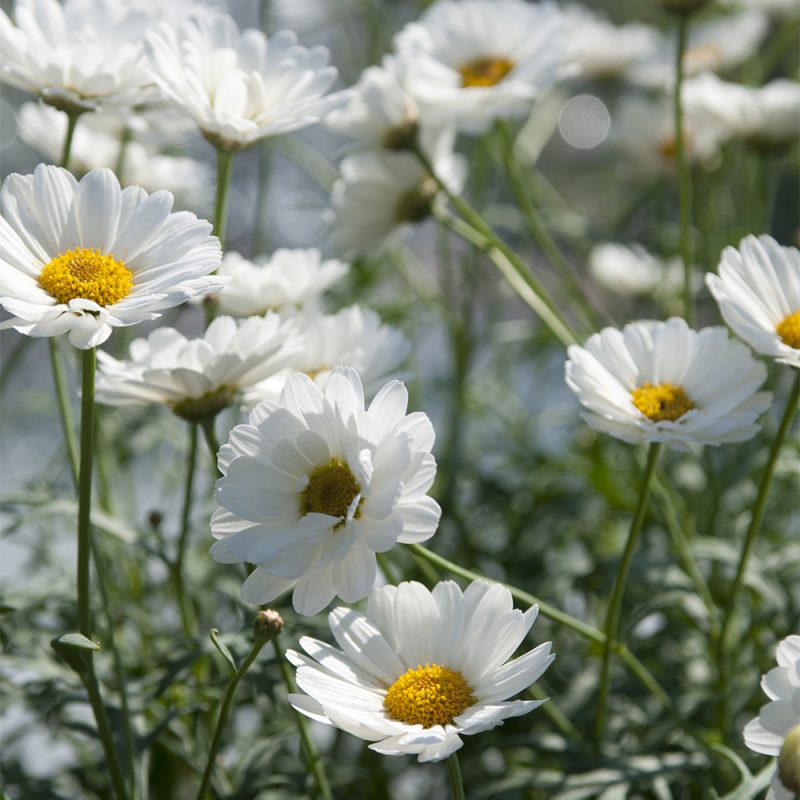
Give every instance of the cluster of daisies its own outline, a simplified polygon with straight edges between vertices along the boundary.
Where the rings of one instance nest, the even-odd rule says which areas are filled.
[[[173,211],[173,193],[146,184],[168,183],[157,164],[189,195],[209,178],[162,150],[194,130],[225,154],[323,120],[353,142],[331,196],[332,242],[341,254],[362,250],[431,215],[442,187],[457,194],[466,180],[466,160],[455,151],[459,134],[481,135],[497,120],[529,116],[536,100],[560,81],[626,75],[667,95],[671,90],[665,41],[644,26],[617,28],[587,11],[519,0],[441,0],[396,35],[394,53],[367,70],[350,93],[331,92],[337,76],[324,47],[304,48],[291,32],[240,31],[226,11],[192,2],[159,5],[141,0],[17,0],[14,23],[0,11],[0,78],[38,96],[44,105],[22,109],[22,134],[39,143],[62,137],[72,146],[80,180],[61,167],[39,165],[31,175],[10,175],[0,193],[0,303],[11,316],[0,324],[31,336],[68,335],[73,346],[87,350],[103,344],[114,329],[156,319],[167,309],[204,297],[215,317],[198,339],[164,326],[131,343],[128,361],[100,352],[97,398],[105,404],[164,405],[191,424],[211,424],[225,408],[250,412],[219,450],[211,556],[221,563],[254,565],[241,590],[245,603],[268,603],[291,591],[296,612],[316,615],[337,597],[350,604],[368,597],[365,614],[343,606],[330,612],[330,627],[340,649],[307,637],[290,656],[302,691],[290,700],[300,712],[371,741],[371,749],[387,754],[415,753],[421,761],[443,759],[462,745],[460,735],[483,731],[534,708],[539,702],[508,699],[529,687],[553,661],[549,643],[512,659],[536,618],[536,609],[514,610],[508,589],[479,580],[463,590],[445,581],[431,591],[414,582],[376,589],[379,555],[402,543],[423,543],[435,534],[442,510],[429,495],[436,473],[433,427],[424,412],[408,412],[408,392],[401,381],[385,381],[411,351],[409,341],[370,310],[354,305],[326,315],[321,295],[347,274],[348,266],[315,250],[281,250],[253,261],[222,249],[209,224],[188,211]],[[629,442],[659,442],[678,449],[743,441],[758,433],[758,416],[770,406],[765,366],[720,326],[694,332],[681,318],[604,330],[569,351],[565,374],[592,427]],[[718,273],[706,280],[729,327],[758,353],[800,369],[800,253],[763,235],[724,251]],[[714,31],[699,30],[686,69],[699,75],[686,89],[688,104],[755,145],[781,146],[796,134],[784,120],[798,105],[797,86],[729,87],[709,72],[741,61],[763,38],[769,10],[732,11]],[[774,753],[777,719],[785,719],[789,685],[797,714],[796,636],[779,648],[780,672],[764,683],[780,708],[764,711],[747,736]],[[728,35],[738,48],[717,46]]]

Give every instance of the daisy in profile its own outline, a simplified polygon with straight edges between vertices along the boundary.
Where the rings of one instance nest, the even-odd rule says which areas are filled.
[[[278,403],[264,401],[253,410],[247,423],[235,427],[217,456],[221,475],[214,496],[219,507],[211,517],[211,532],[217,540],[211,549],[212,558],[223,563],[247,562],[257,566],[242,586],[241,597],[247,603],[268,603],[293,588],[293,605],[298,614],[316,614],[336,596],[349,603],[367,596],[377,577],[376,553],[388,551],[398,542],[417,543],[429,539],[437,528],[441,508],[428,496],[437,468],[431,453],[435,433],[425,413],[406,414],[408,396],[404,385],[396,380],[385,385],[365,410],[361,379],[352,368],[334,369],[323,390],[302,372],[290,376]]]
[[[520,0],[438,0],[419,20],[406,26],[395,38],[397,54],[406,75],[408,89],[427,111],[456,121],[461,129],[474,133],[482,132],[497,118],[525,116],[530,113],[534,101],[564,73],[564,54],[567,47],[566,18],[554,2],[530,3]]]
[[[301,637],[300,644],[305,653],[289,651],[287,657],[297,669],[296,681],[303,694],[289,695],[290,703],[303,714],[371,742],[369,749],[387,755],[416,755],[419,762],[441,761],[464,745],[461,736],[479,733],[501,725],[504,720],[530,712],[546,701],[508,700],[534,683],[554,660],[549,641],[509,661],[524,640],[537,617],[537,605],[524,612],[514,609],[511,594],[504,586],[476,580],[463,591],[453,581],[438,582],[431,592],[416,581],[381,587],[370,594],[365,614],[340,606],[329,614],[330,629],[341,650],[309,637]]]
[[[330,315],[307,313],[296,318],[304,343],[303,351],[292,361],[291,369],[286,369],[253,386],[245,395],[245,405],[251,407],[263,400],[278,400],[287,380],[294,371],[304,372],[321,387],[325,386],[334,365],[349,366],[359,373],[367,396],[371,396],[407,357],[411,349],[411,343],[400,330],[382,323],[378,314],[373,310],[356,305]]]
[[[0,195],[0,304],[14,317],[1,323],[29,336],[55,336],[67,332],[72,345],[86,350],[105,342],[114,327],[126,326],[157,318],[163,310],[220,289],[225,280],[211,274],[221,262],[219,240],[211,234],[211,225],[187,211],[172,213],[172,194],[162,190],[149,195],[139,187],[122,188],[111,169],[95,169],[78,181],[65,169],[40,164],[32,175],[12,174],[4,181]]]
[[[179,416],[192,422],[202,422],[238,401],[247,388],[280,370],[295,359],[302,348],[302,339],[293,324],[281,321],[278,315],[270,313],[265,317],[252,317],[240,322],[225,316],[214,319],[201,338],[189,339],[173,328],[163,327],[156,329],[145,339],[134,340],[130,346],[130,360],[121,361],[102,351],[98,353],[99,369],[96,384],[96,400],[107,405],[165,405]]]
[[[95,110],[100,103],[139,103],[156,96],[143,47],[144,37],[153,20],[147,12],[116,0],[66,0],[63,4],[54,0],[17,0],[14,9],[15,23],[0,9],[0,80],[39,96],[44,102],[71,113]]]
[[[756,392],[766,379],[766,369],[741,342],[729,339],[724,328],[714,327],[695,332],[682,319],[673,318],[665,322],[633,322],[621,330],[607,328],[589,338],[584,347],[574,345],[568,348],[565,380],[586,410],[582,415],[589,426],[630,443],[659,442],[679,450],[688,450],[690,444],[716,445],[750,439],[758,432],[757,418],[771,404],[771,394]]]
[[[718,304],[724,320],[736,334],[747,342],[757,352],[774,358],[778,361],[800,369],[800,252],[797,248],[780,246],[772,237],[764,235],[759,237],[749,236],[742,240],[738,248],[728,247],[723,252],[717,275],[707,274],[706,280],[708,287]]]
[[[220,309],[224,313],[239,317],[263,314],[270,310],[286,313],[294,313],[307,309],[315,309],[322,294],[347,274],[349,268],[347,264],[334,259],[323,260],[320,251],[316,249],[282,249],[277,250],[269,257],[259,257],[251,261],[232,251],[226,252],[219,271],[220,275],[228,277],[229,281],[217,297]]]
[[[167,98],[189,115],[209,142],[224,150],[236,150],[248,147],[260,139],[296,130],[316,123],[343,98],[328,93],[337,78],[337,69],[328,65],[329,51],[323,47],[308,49],[297,44],[296,34],[284,30],[269,38],[256,28],[240,32],[232,17],[222,10],[199,7],[177,29],[164,23],[148,36],[148,46],[153,64],[152,76]]]

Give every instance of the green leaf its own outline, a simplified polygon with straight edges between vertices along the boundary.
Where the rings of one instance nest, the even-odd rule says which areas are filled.
[[[52,639],[50,643],[54,651],[76,672],[80,675],[85,674],[87,660],[92,652],[100,650],[100,645],[79,633],[68,633]]]
[[[210,639],[216,648],[229,664],[233,672],[236,672],[238,668],[235,660],[232,654],[226,645],[219,638],[220,631],[213,627],[210,632]]]

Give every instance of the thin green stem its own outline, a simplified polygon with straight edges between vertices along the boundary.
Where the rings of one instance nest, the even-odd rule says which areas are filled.
[[[465,800],[465,795],[462,775],[457,753],[453,752],[446,760],[446,763],[452,800]]]
[[[56,337],[49,337],[48,342],[54,386],[61,425],[67,452],[69,466],[74,485],[78,487],[78,450],[75,435],[75,429],[71,406],[58,347],[58,341]]]
[[[216,436],[215,427],[215,417],[208,417],[200,423],[201,428],[210,453],[214,470],[218,472],[217,459],[217,455],[220,448],[219,442]]]
[[[200,786],[197,795],[197,800],[205,800],[208,793],[211,777],[221,742],[224,729],[228,720],[236,690],[240,682],[268,640],[258,637],[250,652],[231,678],[220,706],[218,717]]]
[[[220,245],[224,247],[226,222],[227,218],[227,209],[232,168],[235,152],[231,150],[217,147],[216,151],[217,157],[217,178],[213,232],[220,240]]]
[[[132,139],[132,131],[125,125],[120,134],[119,148],[114,170],[115,173],[120,182],[124,184],[124,172],[129,145]]]
[[[79,480],[78,491],[79,496],[77,570],[77,600],[80,633],[90,639],[92,632],[90,605],[91,510],[93,452],[94,440],[94,392],[96,361],[96,351],[94,347],[82,351],[82,379]]]
[[[175,585],[183,628],[187,636],[191,636],[193,632],[193,613],[184,588],[183,573],[183,566],[190,525],[191,512],[198,441],[198,423],[189,423],[189,445],[187,454],[185,482],[181,517],[181,523],[176,556],[174,564],[174,575]]]
[[[62,149],[60,164],[64,169],[69,169],[74,134],[79,117],[81,112],[71,111],[66,112],[68,122]]]
[[[637,504],[613,589],[604,626],[605,640],[603,644],[600,685],[597,702],[597,712],[595,730],[596,743],[601,744],[604,735],[607,704],[610,686],[610,667],[611,651],[617,643],[621,606],[630,569],[637,542],[646,516],[650,491],[661,448],[660,443],[650,443],[647,461]]]
[[[322,760],[311,738],[305,717],[295,710],[295,716],[299,732],[306,754],[308,767],[314,778],[320,796],[325,800],[333,800],[333,795]],[[289,693],[296,693],[297,689],[289,663],[286,658],[279,636],[276,636],[273,641],[277,659],[286,688]]]
[[[682,93],[684,78],[683,62],[688,38],[689,14],[679,14],[677,24],[677,45],[675,66],[674,113],[676,162],[679,197],[679,226],[680,252],[683,265],[683,290],[684,314],[689,325],[693,325],[694,316],[692,251],[690,226],[691,222],[691,181],[685,145]]]

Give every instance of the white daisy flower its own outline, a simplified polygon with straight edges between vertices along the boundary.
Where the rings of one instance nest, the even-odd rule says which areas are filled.
[[[399,236],[407,232],[410,226],[429,217],[438,193],[436,181],[427,172],[417,157],[408,152],[368,151],[347,156],[340,164],[340,177],[333,186],[331,194],[331,208],[326,216],[331,229],[331,244],[338,252],[353,253],[382,244],[392,234]],[[438,176],[454,194],[460,192],[466,179],[466,159],[451,152],[452,133],[445,133],[440,137],[432,162]]]
[[[279,403],[264,401],[251,412],[248,423],[234,427],[217,459],[222,478],[217,481],[215,498],[220,507],[211,518],[211,532],[217,540],[210,553],[220,563],[248,562],[257,566],[242,586],[242,599],[249,603],[267,603],[293,588],[293,605],[298,614],[316,614],[337,595],[347,602],[354,602],[369,594],[377,575],[375,552],[386,552],[397,543],[424,542],[436,532],[441,510],[427,494],[435,478],[436,464],[431,452],[435,434],[426,414],[418,412],[406,416],[407,390],[396,380],[385,385],[365,411],[362,385],[358,374],[350,368],[336,368],[322,390],[308,376],[297,372],[287,381]]]
[[[365,614],[341,606],[329,613],[330,628],[341,650],[307,636],[299,640],[305,654],[289,650],[287,657],[296,667],[297,685],[305,694],[290,694],[289,701],[300,713],[371,742],[368,748],[386,755],[417,755],[419,762],[442,760],[463,746],[461,736],[483,732],[501,725],[506,719],[526,714],[546,701],[508,700],[534,683],[555,659],[549,641],[509,661],[526,636],[537,617],[538,605],[524,612],[514,609],[511,594],[504,586],[476,580],[463,591],[452,581],[439,582],[431,592],[416,581],[381,587],[370,594]]]
[[[673,318],[665,322],[633,322],[621,330],[607,328],[589,338],[584,347],[569,346],[565,380],[586,409],[581,415],[590,426],[630,443],[660,442],[679,450],[688,450],[690,444],[716,445],[750,439],[760,430],[755,418],[771,404],[771,393],[756,393],[766,378],[766,369],[740,342],[728,339],[725,328],[714,327],[695,332],[682,319]]]
[[[659,258],[638,244],[625,245],[621,243],[603,242],[594,246],[589,255],[588,261],[589,273],[596,282],[607,290],[619,295],[633,296],[653,293],[665,290],[667,294],[674,294],[682,288],[683,274],[681,258],[674,258],[667,261]]]
[[[377,312],[355,305],[331,315],[307,314],[297,318],[305,343],[304,351],[292,362],[292,369],[287,369],[252,387],[245,395],[245,405],[251,407],[264,400],[278,400],[287,380],[294,371],[305,372],[323,389],[334,365],[353,367],[359,374],[367,394],[370,397],[407,357],[411,349],[411,343],[403,333],[394,327],[383,325]]]
[[[683,95],[685,104],[696,116],[707,115],[718,125],[726,128],[730,135],[762,147],[784,146],[800,138],[800,82],[781,79],[773,81],[761,87],[749,87],[723,81],[712,73],[705,73],[686,82]]]
[[[70,112],[93,110],[102,102],[125,103],[141,102],[152,96],[152,81],[143,49],[144,37],[151,23],[151,17],[143,11],[114,0],[65,0],[63,5],[55,0],[17,0],[15,7],[15,25],[0,9],[0,80],[39,96],[49,104]]]
[[[111,170],[95,169],[77,181],[65,168],[39,165],[32,175],[11,174],[4,182],[0,194],[0,303],[14,317],[0,324],[31,336],[53,336],[68,332],[71,344],[83,349],[97,346],[107,339],[113,327],[126,326],[157,318],[162,310],[181,304],[191,297],[219,291],[225,280],[209,274],[221,263],[219,240],[211,234],[211,225],[189,212],[171,213],[173,197],[164,190],[149,195],[139,187],[122,188]]]
[[[264,317],[253,317],[239,322],[224,315],[213,320],[201,338],[189,339],[173,328],[159,327],[145,339],[135,339],[130,346],[130,360],[121,361],[104,352],[98,352],[99,370],[96,385],[96,400],[107,405],[165,405],[179,416],[190,421],[203,421],[238,401],[247,388],[280,370],[296,358],[302,347],[302,340],[293,323],[284,321],[276,314],[271,313]]]
[[[225,254],[219,274],[230,279],[218,296],[219,306],[223,313],[239,317],[261,314],[273,309],[282,313],[293,313],[308,308],[316,308],[320,295],[347,274],[349,265],[335,259],[323,260],[320,251],[315,249],[278,249],[270,256],[259,257],[254,261],[249,261],[236,252],[229,251]]]
[[[746,341],[756,352],[773,357],[780,362],[800,369],[800,251],[796,248],[781,246],[769,236],[749,236],[741,241],[738,249],[731,247],[724,249],[718,270],[719,276],[708,274],[705,281],[718,304],[724,320],[736,334]]]
[[[527,3],[522,0],[440,0],[422,15],[420,21],[407,25],[395,38],[396,51],[406,73],[408,89],[429,112],[455,121],[464,131],[481,133],[494,119],[528,115],[536,99],[564,73],[564,63],[566,18],[554,2]]]
[[[305,48],[297,44],[297,35],[287,30],[268,38],[260,31],[251,28],[241,33],[232,17],[223,11],[203,8],[194,13],[177,29],[163,24],[148,36],[148,46],[153,62],[153,77],[170,100],[192,117],[206,138],[213,144],[228,149],[244,148],[263,138],[296,130],[316,123],[342,99],[341,94],[327,94],[337,77],[337,70],[328,65],[329,51],[323,47]]]

